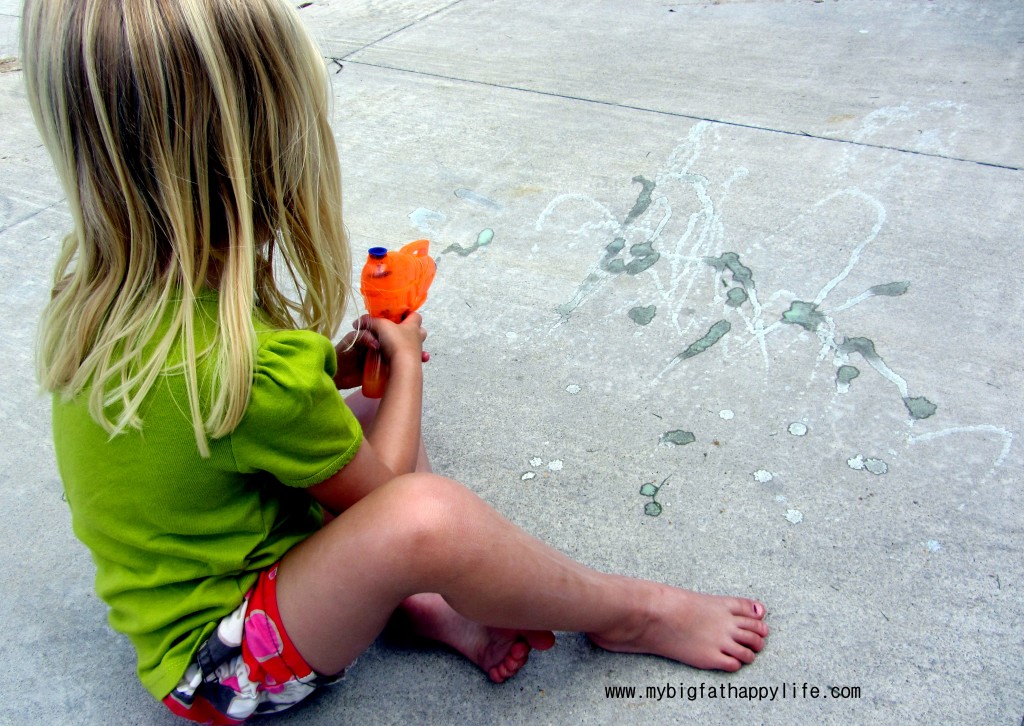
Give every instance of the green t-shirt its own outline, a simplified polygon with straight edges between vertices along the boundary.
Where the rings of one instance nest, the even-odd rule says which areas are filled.
[[[90,549],[97,568],[96,591],[109,606],[111,627],[129,637],[138,652],[138,674],[144,686],[160,700],[177,684],[198,647],[211,634],[218,621],[237,607],[260,573],[322,525],[322,510],[304,490],[337,472],[354,457],[362,442],[362,429],[333,384],[337,356],[329,339],[308,331],[272,331],[257,323],[258,346],[251,398],[243,419],[231,435],[210,442],[211,456],[200,457],[191,424],[183,374],[166,371],[148,395],[142,411],[143,427],[112,438],[89,416],[85,394],[67,403],[54,397],[53,420],[55,450],[76,536]],[[215,329],[217,296],[202,297],[197,308],[197,350],[204,350]],[[208,359],[200,359],[199,374],[202,380]]]

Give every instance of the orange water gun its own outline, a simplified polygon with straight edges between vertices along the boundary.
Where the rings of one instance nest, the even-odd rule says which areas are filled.
[[[369,314],[373,317],[385,318],[399,324],[408,314],[417,310],[425,301],[436,271],[436,262],[428,256],[429,240],[418,240],[405,245],[398,251],[389,252],[385,247],[371,247],[362,271],[360,289]],[[379,399],[383,396],[388,376],[388,367],[377,350],[368,350],[364,367],[362,391],[367,398]]]

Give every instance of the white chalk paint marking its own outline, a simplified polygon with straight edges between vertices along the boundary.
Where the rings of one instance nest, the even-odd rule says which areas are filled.
[[[908,446],[956,434],[993,433],[1003,438],[1003,446],[986,476],[991,476],[1007,457],[1012,447],[1013,435],[1011,431],[992,425],[985,424],[981,425],[953,427],[938,431],[914,436],[908,436]]]
[[[793,422],[788,426],[788,431],[791,435],[799,437],[805,436],[808,432],[808,427],[804,424],[800,422]]]
[[[764,469],[760,469],[752,473],[754,480],[760,483],[766,483],[771,481],[774,477],[772,473]]]
[[[548,469],[553,472],[561,471],[563,468],[563,462],[560,460],[552,460],[548,465]]]
[[[539,457],[535,457],[530,460],[530,465],[534,467],[538,467],[542,465],[543,464],[543,460]]]
[[[803,517],[802,513],[798,510],[793,509],[789,509],[784,517],[793,524],[798,524],[803,521]]]
[[[875,458],[866,458],[862,455],[858,455],[847,460],[847,462],[851,469],[858,470],[866,470],[873,474],[878,475],[887,473],[888,469],[888,465],[883,460]]]
[[[418,208],[408,215],[410,222],[418,229],[423,232],[433,232],[447,221],[446,215],[441,212],[424,208]]]
[[[580,385],[574,384],[570,384],[565,389],[567,393],[574,395],[580,393],[582,389]]]
[[[719,416],[724,420],[732,420],[734,417],[734,411],[726,409],[719,412]]]
[[[521,479],[524,481],[533,480],[536,476],[536,472],[528,471],[522,475]]]

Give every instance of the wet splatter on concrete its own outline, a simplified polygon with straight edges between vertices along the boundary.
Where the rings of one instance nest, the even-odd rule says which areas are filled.
[[[840,393],[846,393],[849,391],[850,383],[860,375],[859,369],[852,365],[844,364],[838,368],[836,377],[837,391]]]
[[[455,196],[461,199],[492,210],[501,210],[501,204],[487,197],[468,189],[460,188],[454,192]]]
[[[650,501],[645,504],[644,509],[644,514],[648,516],[657,517],[662,513],[663,509],[662,505],[656,500],[656,498],[661,489],[668,481],[671,477],[671,475],[663,480],[659,485],[655,485],[653,481],[643,484],[640,488],[639,493],[645,497],[650,497]]]
[[[823,313],[819,312],[817,304],[798,300],[793,300],[789,309],[783,313],[781,321],[786,324],[794,324],[799,325],[810,332],[815,332],[826,321],[826,317]]]
[[[685,360],[695,356],[705,351],[718,342],[727,333],[731,330],[731,323],[725,320],[721,320],[712,325],[707,334],[693,343],[685,350],[674,358],[677,360]]]
[[[906,293],[910,286],[910,281],[901,281],[878,285],[869,288],[868,292],[872,295],[877,295],[894,297],[902,295]]]
[[[808,428],[803,422],[793,422],[788,426],[788,431],[791,435],[799,437],[805,436],[808,432]]]
[[[652,194],[656,186],[655,182],[651,181],[640,175],[632,177],[632,182],[641,184],[642,188],[633,207],[627,215],[624,222],[624,226],[629,225],[639,217],[647,210],[651,203]]]
[[[656,314],[656,305],[649,305],[647,306],[638,306],[631,309],[628,313],[628,317],[635,323],[642,326],[646,326],[652,322]]]
[[[753,288],[754,284],[752,270],[741,263],[738,253],[732,252],[726,252],[718,257],[705,257],[704,262],[718,271],[723,272],[727,270],[732,273],[732,280],[734,284],[740,285],[744,288]]]
[[[680,430],[673,430],[662,434],[658,444],[672,446],[682,446],[692,443],[696,440],[695,435],[691,432]]]
[[[493,230],[489,228],[484,228],[479,234],[474,244],[468,248],[463,248],[459,243],[454,243],[443,250],[441,254],[453,252],[461,257],[465,257],[490,244],[493,240],[494,234]]]
[[[881,475],[887,473],[888,467],[885,461],[875,458],[867,458],[860,454],[847,460],[849,467],[855,470],[865,470],[876,475]]]
[[[854,353],[860,354],[864,360],[900,390],[902,400],[914,419],[923,419],[934,415],[938,407],[925,397],[912,397],[908,395],[908,385],[904,379],[892,371],[877,352],[873,341],[864,337],[851,337],[835,344],[836,350],[842,355],[848,355]]]
[[[803,521],[803,517],[802,513],[798,510],[793,509],[789,509],[785,515],[785,517],[790,523],[794,524],[798,524]]]
[[[770,482],[774,478],[773,474],[769,471],[764,469],[760,469],[752,473],[754,480],[762,484]]]
[[[565,390],[569,393],[573,395],[580,393],[583,388],[577,384],[569,384]]]
[[[633,245],[628,249],[631,257],[629,263],[620,256],[626,245],[626,229],[632,225],[634,221],[645,213],[652,203],[652,194],[656,187],[656,183],[640,175],[633,177],[633,182],[642,185],[635,203],[619,227],[619,232],[605,248],[605,252],[596,269],[592,270],[577,288],[573,296],[568,302],[557,305],[555,309],[565,323],[576,309],[606,281],[624,273],[635,276],[647,270],[657,263],[662,255],[653,248],[655,238],[650,239],[642,243]]]
[[[748,294],[743,288],[737,287],[733,287],[728,290],[727,294],[726,305],[730,307],[739,307],[748,300]]]
[[[925,419],[933,415],[937,409],[936,405],[924,397],[904,397],[903,401],[911,415],[915,419]]]

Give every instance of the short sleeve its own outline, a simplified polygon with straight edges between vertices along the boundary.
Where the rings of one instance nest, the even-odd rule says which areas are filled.
[[[276,331],[263,336],[257,354],[251,397],[245,415],[231,436],[231,446],[237,469],[243,473],[268,472],[288,486],[307,487],[319,483],[345,466],[356,454],[362,442],[363,435],[360,425],[335,387],[333,379],[337,364],[335,350],[330,340],[316,332],[299,331]]]

